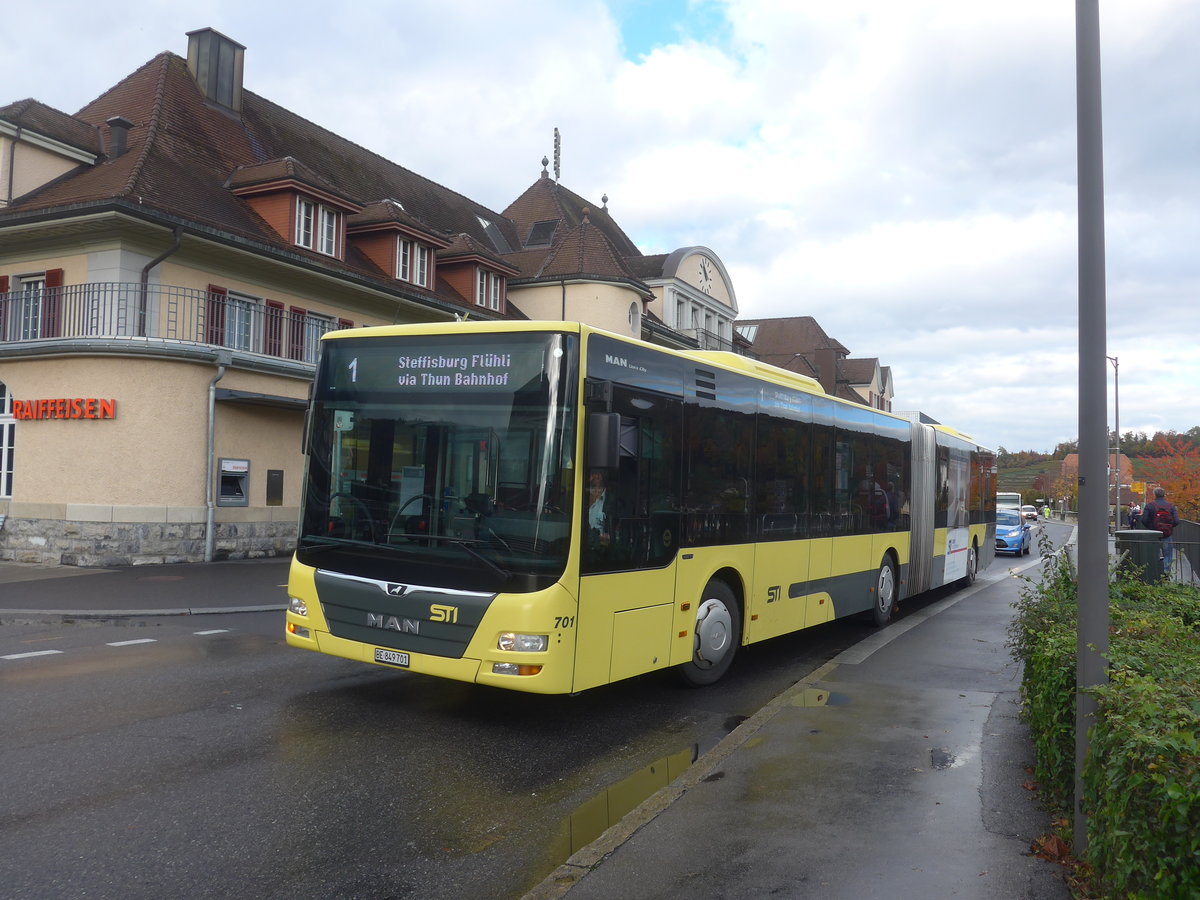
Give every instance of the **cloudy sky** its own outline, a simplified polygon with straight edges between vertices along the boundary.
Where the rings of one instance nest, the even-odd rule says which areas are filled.
[[[593,0],[361,0],[342,6],[307,1],[41,2],[5,5],[7,43],[0,57],[0,105],[29,96],[71,113],[162,50],[186,55],[186,31],[210,26],[246,45],[246,88],[499,211],[536,179],[560,128],[562,183],[594,202],[607,193],[612,214],[645,253],[697,244],[713,249],[731,273],[742,317],[812,315],[856,357],[877,357],[894,371],[896,409],[920,409],[995,448],[1045,450],[1077,437],[1078,337],[1074,4],[1066,0]],[[1101,0],[1107,276],[1107,355],[1119,359],[1121,431],[1187,430],[1200,422],[1200,5],[1191,0]],[[1107,367],[1111,424],[1114,366]]]

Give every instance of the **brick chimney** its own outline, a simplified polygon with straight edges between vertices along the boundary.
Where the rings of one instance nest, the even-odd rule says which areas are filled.
[[[242,84],[245,46],[210,28],[187,32],[188,42],[188,68],[206,99],[213,104],[235,113],[240,113],[242,102]]]
[[[826,394],[833,396],[836,392],[837,374],[837,362],[836,351],[831,348],[817,348],[814,353],[818,378]]]

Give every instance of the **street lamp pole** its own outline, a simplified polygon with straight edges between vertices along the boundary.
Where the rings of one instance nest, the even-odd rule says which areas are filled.
[[[1117,356],[1105,357],[1114,367],[1114,402],[1115,424],[1115,467],[1116,471],[1115,482],[1114,523],[1114,532],[1120,528],[1121,467],[1120,443],[1121,437],[1119,426],[1119,361]]]
[[[1106,682],[1109,628],[1107,484],[1101,484],[1108,447],[1106,403],[1106,308],[1104,258],[1104,225],[1099,13],[1099,0],[1076,0],[1076,53],[1079,263],[1079,494],[1077,543],[1078,620],[1076,650],[1076,759],[1074,803],[1073,855],[1084,859],[1087,843],[1087,811],[1083,799],[1083,770],[1089,747],[1088,729],[1094,724],[1098,703],[1094,688]]]

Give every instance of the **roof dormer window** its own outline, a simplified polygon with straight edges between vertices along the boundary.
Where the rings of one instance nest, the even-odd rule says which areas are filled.
[[[495,311],[500,311],[504,284],[504,277],[498,273],[492,272],[480,266],[476,268],[476,282],[475,301],[476,305]]]
[[[398,238],[397,249],[396,278],[403,281],[407,281],[420,286],[428,286],[429,276],[429,247],[406,238]]]
[[[512,247],[498,227],[491,221],[481,216],[476,217],[495,250],[500,253],[505,254],[512,252]]]
[[[295,243],[299,246],[314,250],[329,256],[340,257],[341,212],[337,210],[303,197],[298,197],[297,205]]]

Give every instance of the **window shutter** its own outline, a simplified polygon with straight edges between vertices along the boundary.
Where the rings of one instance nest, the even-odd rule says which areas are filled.
[[[307,310],[297,307],[291,307],[289,311],[289,335],[288,358],[295,360],[302,360],[304,348],[304,324]]]
[[[9,302],[7,297],[0,296],[0,341],[7,340],[7,323]],[[6,295],[9,291],[9,276],[0,276],[0,295]]]
[[[205,341],[210,344],[219,345],[224,344],[225,316],[225,308],[228,292],[226,288],[210,284],[208,288],[208,294],[206,306],[205,331]]]
[[[282,356],[283,348],[283,324],[285,316],[285,308],[284,303],[267,299],[265,303],[266,308],[265,319],[264,353],[276,357]]]
[[[64,276],[64,269],[59,268],[46,270],[44,278],[45,287],[43,299],[41,337],[59,337],[61,299]]]
[[[353,327],[353,321],[343,318],[338,318],[338,329],[348,329]]]

